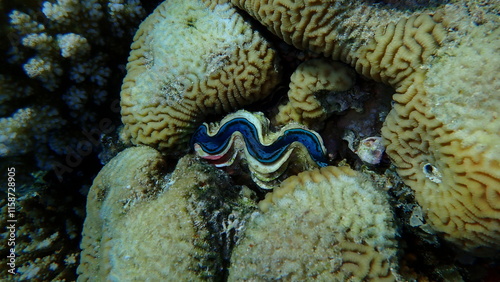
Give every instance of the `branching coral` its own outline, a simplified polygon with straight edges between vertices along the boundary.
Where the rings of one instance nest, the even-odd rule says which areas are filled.
[[[167,161],[162,154],[183,154],[189,135],[194,132],[192,144],[198,154],[210,162],[224,166],[244,154],[246,162],[272,163],[290,152],[287,130],[298,136],[312,136],[308,130],[287,125],[282,130],[267,134],[267,120],[242,112],[229,115],[219,123],[206,123],[194,130],[210,114],[220,114],[240,108],[268,94],[278,81],[274,50],[250,28],[238,26],[241,19],[225,0],[184,2],[171,0],[161,6],[142,25],[136,36],[122,90],[123,137],[133,143],[151,145],[126,149],[106,165],[96,179],[89,195],[80,279],[165,279],[173,276],[191,280],[207,278],[237,280],[399,280],[407,279],[398,275],[396,227],[385,191],[378,191],[374,184],[389,189],[400,182],[390,168],[385,176],[371,170],[369,177],[346,167],[330,167],[303,172],[286,180],[260,203],[261,211],[253,213],[247,225],[248,213],[254,208],[247,189],[232,189],[223,173],[189,155],[181,159],[172,176],[163,170]],[[351,147],[366,163],[377,164],[381,159],[385,140],[389,154],[405,182],[412,187],[389,192],[396,197],[415,195],[422,209],[412,199],[411,206],[397,198],[395,205],[407,213],[405,225],[425,227],[434,244],[439,241],[431,229],[442,232],[444,238],[465,250],[480,256],[486,248],[495,253],[499,248],[498,175],[498,80],[469,61],[482,61],[495,74],[499,66],[485,60],[485,50],[498,53],[498,24],[491,15],[484,18],[496,22],[484,27],[456,25],[446,8],[412,6],[403,10],[392,1],[339,1],[232,0],[287,42],[351,64],[361,75],[388,84],[396,90],[393,109],[386,121],[382,138],[376,136],[372,125],[386,116],[381,107],[364,107],[374,111],[358,116],[358,121],[369,116],[372,121],[357,125],[364,131],[350,140]],[[301,110],[300,116],[309,110],[323,120],[325,108],[310,91],[290,96],[289,106]],[[327,70],[333,65],[320,60],[303,78],[319,81],[308,84],[314,90],[329,85]],[[294,158],[296,167],[310,162],[303,146],[303,158]],[[463,67],[480,77],[471,79],[461,72]],[[242,45],[241,33],[256,36]],[[228,29],[206,29],[215,22]],[[89,98],[75,90],[75,101]],[[179,37],[188,47],[179,49]],[[454,82],[449,86],[441,86],[443,81]],[[402,245],[415,244],[410,238]],[[206,44],[193,50],[201,40]],[[301,143],[319,146],[314,141]],[[237,31],[229,40],[227,33]],[[360,139],[358,150],[352,147]],[[426,1],[403,1],[408,4]],[[343,81],[351,83],[349,74]],[[275,133],[281,137],[267,139]],[[460,278],[456,271],[450,277]],[[476,91],[470,96],[471,85]]]
[[[111,120],[105,118],[115,118],[118,124],[118,110],[111,111],[112,98],[118,101],[120,82],[123,76],[129,42],[139,22],[145,14],[137,1],[79,1],[71,0],[49,1],[34,0],[30,1],[0,1],[0,49],[1,55],[0,84],[0,166],[3,172],[7,165],[17,169],[15,200],[19,224],[16,228],[16,254],[15,277],[6,272],[6,256],[2,255],[2,270],[1,280],[71,281],[76,279],[76,270],[79,260],[79,244],[83,212],[74,208],[82,204],[79,190],[83,191],[98,167],[97,152],[103,120],[110,128]],[[47,186],[39,190],[29,175],[35,170],[50,170],[60,163],[71,166],[72,174],[58,174],[58,180],[52,172],[47,174]],[[7,208],[7,201],[1,200],[2,214]],[[70,198],[80,200],[79,204],[68,202]],[[66,184],[64,189],[60,189],[59,180]],[[1,198],[7,199],[6,188]],[[113,3],[113,12],[107,5]],[[2,254],[9,250],[2,248]]]
[[[132,1],[125,4],[114,1],[108,4],[95,0],[90,0],[82,3],[72,0],[64,0],[54,3],[46,1],[41,4],[44,21],[39,23],[40,14],[26,13],[14,9],[10,14],[10,20],[13,31],[18,36],[20,45],[35,50],[36,55],[25,61],[23,67],[28,76],[42,81],[44,87],[51,91],[60,87],[61,80],[69,78],[78,83],[83,81],[79,74],[83,76],[90,81],[100,86],[99,80],[106,81],[109,76],[110,69],[104,66],[108,55],[101,51],[94,51],[90,56],[91,46],[100,50],[105,43],[103,36],[105,32],[99,25],[101,21],[109,21],[111,25],[111,30],[116,37],[122,37],[132,31],[124,28],[128,23],[135,22],[143,16],[144,12],[141,8],[138,1]],[[14,51],[16,55],[12,60],[21,63],[28,55],[14,45]],[[65,59],[70,60],[71,64],[68,69],[64,67]],[[92,58],[97,58],[92,64],[83,64]],[[72,22],[78,22],[78,25],[73,25]]]
[[[53,108],[47,107],[39,107],[19,109],[10,117],[0,119],[0,128],[2,128],[2,133],[0,136],[0,157],[24,154],[30,151],[34,150],[35,143],[40,142],[46,142],[47,135],[49,131],[59,129],[66,123],[66,121],[58,117],[58,112]],[[27,138],[27,136],[34,136],[34,138]]]
[[[7,218],[15,221],[5,222],[5,226],[0,233],[0,237],[5,243],[0,261],[0,281],[74,281],[76,277],[76,269],[78,265],[80,252],[79,243],[81,239],[81,226],[85,212],[83,203],[79,200],[77,191],[68,187],[56,187],[50,186],[42,180],[43,173],[34,175],[35,184],[29,187],[22,185],[19,181],[25,171],[23,168],[17,167],[15,178],[19,185],[16,190],[15,209],[10,205],[12,194],[7,197],[6,190],[0,194],[2,198],[0,201],[1,211],[6,217],[12,213],[13,217]],[[11,249],[15,250],[13,259]],[[15,274],[7,272],[11,269]],[[12,231],[16,236],[10,235]],[[67,190],[73,190],[70,194]]]
[[[43,1],[39,0],[21,4],[13,1],[2,4],[2,13],[8,14],[8,25],[2,22],[2,30],[7,31],[3,39],[11,43],[6,56],[0,59],[4,67],[0,72],[0,90],[2,106],[0,110],[0,117],[5,126],[0,129],[2,151],[0,156],[5,157],[33,153],[40,168],[47,170],[53,168],[55,157],[69,153],[76,148],[78,141],[87,139],[83,133],[98,127],[98,123],[111,108],[111,99],[117,99],[117,86],[123,72],[118,66],[123,63],[126,50],[119,47],[123,40],[130,40],[137,25],[145,13],[137,0],[125,1],[119,0],[107,1],[95,0],[79,1],[71,0]],[[20,119],[20,112],[26,113],[29,109],[31,119]]]

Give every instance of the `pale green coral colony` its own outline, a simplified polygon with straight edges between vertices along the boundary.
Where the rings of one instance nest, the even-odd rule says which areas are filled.
[[[0,65],[0,170],[16,167],[17,191],[1,191],[0,207],[5,218],[12,211],[17,220],[15,263],[9,267],[9,258],[1,257],[1,281],[486,281],[498,279],[500,239],[500,0],[401,1],[227,0],[125,0],[23,0],[0,3]],[[323,138],[328,167],[308,166],[307,149],[293,158],[282,154],[274,180],[263,186],[255,177],[260,160],[235,154],[228,160],[223,153],[187,152],[190,133],[202,124],[223,124],[239,115],[234,112],[262,118],[278,140],[284,128],[304,128]],[[316,77],[301,79],[288,91],[290,80],[300,63],[339,64],[349,74],[349,92],[317,88],[310,84]],[[359,96],[355,106],[329,113],[324,101],[345,103],[344,95]],[[300,110],[280,124],[278,117],[292,99]],[[9,229],[1,229],[2,247],[8,250]],[[392,86],[393,104],[378,100]],[[366,112],[380,119],[376,126],[368,123]],[[8,209],[7,197],[15,197],[16,211]],[[222,170],[210,164],[210,160],[228,162]],[[239,132],[238,150],[249,151]],[[354,136],[349,144],[341,139],[350,134]],[[325,67],[324,76],[336,77]],[[340,79],[323,84],[344,82]]]

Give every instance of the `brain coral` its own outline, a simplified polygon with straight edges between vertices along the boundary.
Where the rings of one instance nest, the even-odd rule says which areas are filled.
[[[456,20],[456,12],[442,12],[450,7],[467,7],[470,1],[462,0],[450,5],[439,7],[434,12],[398,10],[379,3],[375,5],[365,1],[318,1],[308,0],[300,1],[278,0],[265,1],[253,0],[248,1],[232,0],[234,4],[242,8],[287,42],[299,48],[313,50],[350,64],[363,75],[395,87],[394,106],[386,121],[382,132],[387,144],[387,151],[402,178],[416,192],[417,200],[427,212],[427,218],[434,229],[444,233],[444,237],[464,249],[480,255],[485,248],[495,253],[500,247],[500,210],[499,206],[500,172],[498,101],[498,35],[499,19],[491,11],[485,10],[480,21],[467,14]],[[478,62],[485,62],[481,69]]]
[[[236,11],[230,4],[212,5],[208,7],[201,1],[194,0],[188,1],[174,0],[164,2],[141,24],[134,40],[121,93],[122,119],[124,124],[123,137],[135,144],[145,144],[153,146],[168,154],[175,154],[188,149],[189,136],[207,115],[228,112],[265,97],[278,82],[278,69],[275,52],[263,37],[258,34]]]
[[[231,249],[248,215],[255,207],[247,190],[229,186],[228,177],[208,164],[201,163],[190,155],[181,159],[172,174],[167,174],[165,168],[166,164],[160,153],[149,147],[141,146],[127,149],[116,156],[103,168],[94,181],[88,196],[87,211],[83,234],[81,263],[78,269],[80,281],[105,281],[109,280],[122,281],[169,281],[174,278],[184,281],[198,281],[209,278],[220,280],[224,275],[223,265],[228,264]]]
[[[450,241],[478,254],[495,254],[500,248],[500,119],[499,115],[500,103],[500,80],[497,76],[500,72],[500,25],[498,20],[496,28],[478,27],[471,30],[469,36],[465,36],[445,47],[441,56],[434,61],[424,81],[419,81],[411,87],[420,87],[421,94],[417,95],[410,101],[397,105],[387,118],[383,133],[390,142],[387,148],[388,152],[398,167],[398,172],[415,191],[417,200],[427,212],[427,220]],[[401,128],[414,128],[403,132]]]
[[[326,60],[317,59],[313,59],[300,64],[292,75],[289,87],[290,89],[288,93],[289,102],[279,108],[279,112],[275,118],[277,123],[282,125],[294,121],[304,124],[310,128],[315,128],[325,120],[328,116],[328,97],[329,92],[338,91],[345,91],[351,88],[354,82],[354,76],[353,71],[343,64],[339,62],[330,62]]]
[[[82,245],[81,261],[78,271],[80,275],[79,279],[83,281],[100,277],[105,277],[111,274],[111,267],[113,250],[113,237],[117,224],[107,224],[119,222],[135,204],[151,197],[160,192],[161,187],[157,187],[156,183],[160,183],[162,177],[159,173],[166,164],[158,153],[153,149],[145,147],[135,147],[121,152],[106,165],[99,173],[95,179],[88,196],[87,205],[87,214],[84,226]]]
[[[334,167],[330,166],[301,173],[286,180],[259,204],[263,212],[254,215],[248,225],[243,238],[234,249],[231,260],[229,280],[234,281],[248,280],[257,281],[267,281],[281,279],[288,281],[304,281],[313,279],[320,281],[358,281],[365,280],[390,281],[395,280],[393,270],[397,244],[395,239],[396,233],[389,204],[383,193],[379,191],[361,174],[347,167]]]

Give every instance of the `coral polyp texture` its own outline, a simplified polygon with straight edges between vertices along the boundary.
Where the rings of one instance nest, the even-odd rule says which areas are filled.
[[[259,204],[263,212],[254,214],[248,224],[243,238],[239,241],[232,254],[229,281],[266,281],[275,280],[298,281],[314,280],[325,281],[363,281],[367,280],[386,281],[395,281],[397,273],[396,252],[397,247],[396,232],[389,203],[382,191],[378,191],[368,179],[360,173],[349,168],[328,166],[320,169],[303,172],[286,180]]]
[[[212,278],[218,280],[224,276],[223,267],[228,262],[234,241],[239,235],[248,215],[255,209],[255,205],[248,197],[252,195],[240,187],[230,187],[228,177],[219,170],[188,155],[180,160],[173,173],[166,173],[166,164],[160,153],[147,146],[141,146],[127,149],[116,156],[104,167],[96,178],[90,190],[87,205],[87,214],[83,234],[81,263],[78,269],[79,281],[132,280],[143,280],[167,281],[175,278],[184,281],[198,281]]]
[[[197,129],[191,139],[191,146],[198,155],[219,167],[232,166],[235,160],[244,159],[248,165],[253,180],[262,188],[273,188],[278,180],[286,176],[286,171],[298,172],[317,167],[327,166],[326,151],[321,136],[317,133],[295,123],[288,124],[276,132],[270,132],[269,127],[269,120],[261,113],[254,114],[241,110],[227,116],[217,124],[204,124]]]
[[[433,228],[443,234],[444,238],[461,248],[477,255],[495,254],[500,248],[500,208],[499,204],[500,184],[500,121],[498,117],[499,92],[498,65],[499,54],[498,33],[500,23],[497,6],[490,8],[491,4],[476,5],[470,1],[458,1],[426,10],[410,9],[397,9],[381,3],[371,4],[365,1],[300,1],[278,0],[266,1],[252,0],[248,1],[232,0],[235,5],[245,10],[273,32],[295,47],[316,51],[334,59],[339,59],[353,66],[358,73],[391,86],[395,89],[394,104],[381,132],[387,143],[387,152],[404,181],[415,191],[417,199],[426,212],[426,218]],[[482,10],[474,15],[467,10],[470,5]]]
[[[394,9],[388,9],[380,4],[373,5],[360,1],[349,1],[345,0],[327,1],[304,0],[300,1],[280,0],[252,0],[248,1],[240,0],[230,1],[257,19],[271,31],[282,38],[286,42],[300,49],[307,49],[321,53],[336,60],[341,60],[354,66],[358,72],[377,80],[387,82],[393,85],[407,76],[434,52],[445,34],[444,28],[435,22],[429,15],[421,14],[412,14]]]
[[[145,144],[153,146],[168,154],[176,154],[187,151],[190,134],[195,130],[207,115],[229,112],[261,99],[270,93],[279,80],[276,53],[266,40],[243,19],[230,4],[211,5],[195,0],[185,1],[175,0],[163,2],[141,25],[135,37],[121,93],[122,119],[124,124],[123,137],[135,144]]]
[[[332,92],[339,92],[348,90],[354,85],[354,72],[347,66],[339,62],[332,62],[328,60],[320,59],[312,59],[299,65],[290,78],[289,90],[288,94],[289,102],[279,107],[279,112],[275,118],[277,124],[285,124],[294,121],[316,129],[328,116],[332,107],[327,101]]]

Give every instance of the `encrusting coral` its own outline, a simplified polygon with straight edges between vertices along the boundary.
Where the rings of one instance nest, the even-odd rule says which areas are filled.
[[[87,206],[87,216],[84,227],[79,281],[126,280],[146,280],[165,281],[174,278],[187,281],[196,281],[209,278],[218,280],[224,277],[234,243],[239,237],[248,216],[255,208],[252,193],[248,188],[229,185],[229,178],[219,170],[189,155],[181,159],[172,174],[166,172],[166,163],[159,152],[149,147],[141,146],[127,149],[120,153],[105,166],[96,178],[90,191]]]
[[[417,199],[427,213],[426,217],[432,227],[443,234],[446,239],[463,249],[481,255],[488,249],[490,254],[495,253],[500,249],[500,208],[498,204],[500,184],[500,150],[498,145],[500,128],[498,113],[498,60],[499,55],[498,32],[500,20],[490,10],[484,9],[484,16],[480,22],[466,13],[457,13],[457,9],[466,9],[468,1],[458,1],[429,10],[405,9],[398,10],[380,3],[372,4],[366,1],[318,1],[308,0],[300,1],[278,0],[269,1],[253,0],[232,0],[235,5],[244,9],[274,33],[296,47],[315,51],[350,64],[362,75],[390,85],[395,89],[393,109],[387,118],[382,132],[387,144],[387,151],[405,182],[415,191]],[[471,61],[470,56],[485,64],[480,67]],[[476,75],[464,74],[464,69],[468,69]]]
[[[339,92],[348,90],[354,85],[354,75],[353,71],[343,64],[339,62],[330,62],[326,60],[318,59],[312,59],[299,65],[290,78],[288,97],[289,99],[288,103],[279,107],[279,111],[275,118],[276,124],[283,125],[293,121],[306,125],[310,128],[317,129],[324,121],[333,110],[338,110],[329,105],[329,96],[334,92]]]
[[[254,214],[248,223],[244,236],[238,243],[233,252],[229,276],[229,281],[256,280],[261,281],[278,280],[301,281],[313,279],[323,281],[361,281],[366,280],[395,281],[397,273],[396,252],[397,248],[396,231],[390,206],[383,192],[377,190],[365,176],[347,167],[329,167],[303,172],[286,180],[259,204],[262,212]]]
[[[261,99],[269,94],[279,79],[276,53],[267,41],[245,21],[230,4],[212,5],[212,9],[201,1],[195,0],[186,1],[174,0],[163,2],[140,26],[133,43],[121,94],[122,120],[125,125],[122,138],[136,144],[152,145],[167,154],[178,154],[187,151],[190,134],[194,131],[207,115],[226,113]]]

